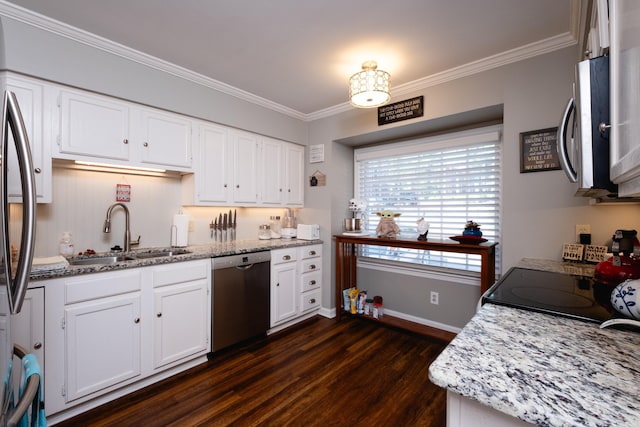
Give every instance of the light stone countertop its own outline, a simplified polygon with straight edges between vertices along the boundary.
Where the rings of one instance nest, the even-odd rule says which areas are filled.
[[[597,324],[486,303],[430,366],[428,375],[434,384],[524,421],[542,426],[640,426],[640,332],[609,329],[601,330]],[[543,260],[523,259],[518,266],[567,273],[566,266],[574,274],[574,268],[586,266]]]
[[[123,261],[111,264],[70,265],[66,268],[47,271],[32,272],[29,277],[32,281],[79,275],[155,265],[225,256],[293,247],[321,244],[323,240],[274,239],[266,240],[242,240],[189,246],[182,248],[173,248],[187,251],[190,253],[178,255],[162,257],[138,259]],[[127,253],[115,252],[99,253],[93,256],[112,255],[124,255],[151,252],[172,249],[164,247],[162,248],[142,248]],[[87,258],[91,256],[81,256],[76,258]]]

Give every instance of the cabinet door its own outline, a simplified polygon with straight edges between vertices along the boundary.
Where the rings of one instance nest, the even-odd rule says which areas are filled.
[[[297,315],[297,299],[299,295],[296,284],[296,262],[272,265],[271,270],[271,327],[294,317]]]
[[[65,308],[66,347],[67,401],[71,401],[140,375],[141,340],[140,321],[140,293],[136,292],[70,305]]]
[[[52,199],[52,172],[50,146],[51,141],[45,141],[45,128],[50,128],[45,125],[44,92],[44,85],[27,80],[9,76],[6,80],[6,89],[15,93],[17,98],[29,140],[35,174],[37,202],[42,203],[50,203]],[[8,177],[8,192],[9,202],[22,203],[22,191],[14,140],[11,133],[9,133],[7,169]]]
[[[60,137],[60,150],[61,154],[71,154],[119,160],[129,160],[129,121],[130,114],[128,105],[119,101],[96,95],[89,95],[67,91],[61,91],[59,105],[61,110]],[[71,158],[74,156],[65,156]]]
[[[233,174],[234,178],[233,189],[233,203],[254,204],[257,202],[257,178],[258,156],[258,135],[237,131],[232,131],[231,134],[234,150],[234,167]]]
[[[195,172],[196,188],[195,187],[196,196],[196,202],[205,204],[210,203],[226,203],[230,200],[232,175],[231,170],[233,157],[231,143],[229,140],[228,129],[222,127],[206,125],[202,125],[199,129],[199,154],[196,159],[197,164]]]
[[[261,203],[267,205],[280,205],[283,201],[283,160],[284,156],[283,149],[283,142],[268,138],[264,138],[261,145],[260,178],[259,180],[261,188]]]
[[[144,109],[141,113],[141,124],[142,128],[141,141],[135,142],[141,144],[141,161],[148,164],[174,166],[185,168],[191,168],[191,142],[192,124],[190,120],[177,115]]]
[[[200,352],[206,352],[208,347],[208,307],[210,300],[207,295],[207,280],[199,280],[176,285],[166,286],[154,289],[154,370],[168,364]]]
[[[285,180],[285,202],[287,206],[303,206],[304,202],[304,147],[287,143],[285,150],[285,169],[286,173]]]
[[[611,180],[619,185],[619,196],[640,196],[640,146],[637,142],[637,136],[640,131],[640,106],[637,101],[640,96],[640,21],[636,18],[640,13],[640,3],[632,0],[618,0],[610,2],[611,49],[610,64],[611,90]]]
[[[11,325],[12,335],[14,342],[36,356],[43,376],[45,375],[44,336],[44,300],[45,294],[44,287],[28,288],[23,304],[21,312],[11,318]],[[13,369],[14,374],[14,378],[20,378],[22,370],[20,364],[14,363]]]

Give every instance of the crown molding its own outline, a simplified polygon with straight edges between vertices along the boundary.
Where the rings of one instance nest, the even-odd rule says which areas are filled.
[[[7,17],[86,45],[96,48],[120,57],[218,91],[245,101],[283,114],[296,119],[308,122],[332,116],[354,109],[347,100],[343,103],[307,114],[298,111],[200,74],[88,32],[60,22],[10,3],[0,0],[0,14]],[[571,19],[569,32],[475,61],[392,88],[393,97],[403,96],[430,87],[547,53],[576,44],[579,30],[580,0],[570,0]]]

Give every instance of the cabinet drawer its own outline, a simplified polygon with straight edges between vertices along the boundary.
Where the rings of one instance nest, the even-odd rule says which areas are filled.
[[[322,245],[311,245],[298,248],[298,255],[300,259],[304,259],[316,257],[322,257]]]
[[[71,279],[65,282],[65,304],[70,304],[93,299],[117,295],[141,290],[141,275],[139,270],[130,270],[128,271],[89,275]]]
[[[153,267],[153,287],[157,287],[169,285],[177,283],[182,283],[202,279],[206,279],[211,268],[210,260],[199,261],[176,263],[170,264],[157,267]]]
[[[296,253],[296,248],[289,248],[285,249],[280,249],[271,251],[271,264],[273,265],[290,262],[296,261],[297,258]]]
[[[302,274],[320,270],[321,266],[321,258],[313,258],[311,259],[303,260],[300,264],[300,273],[303,273]]]
[[[318,291],[306,292],[301,295],[301,311],[303,312],[314,309],[319,308],[321,303],[321,290],[316,290]]]
[[[312,272],[306,273],[301,275],[301,286],[300,290],[303,292],[319,288],[321,285],[321,271],[320,270]]]

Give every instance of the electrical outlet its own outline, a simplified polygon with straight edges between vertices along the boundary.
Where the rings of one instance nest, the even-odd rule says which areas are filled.
[[[431,291],[430,296],[430,300],[431,304],[438,305],[439,303],[439,293],[434,291]]]
[[[579,242],[580,240],[580,234],[590,234],[591,232],[591,228],[589,224],[576,224],[575,228],[576,232],[576,240],[574,241]]]

